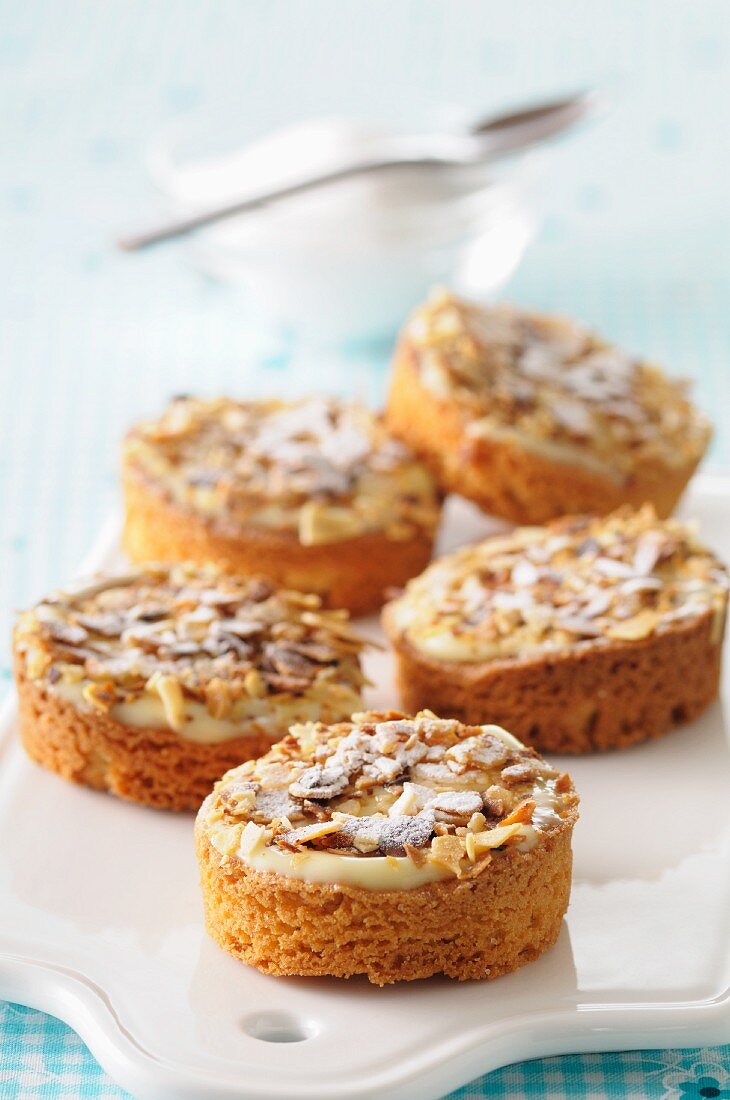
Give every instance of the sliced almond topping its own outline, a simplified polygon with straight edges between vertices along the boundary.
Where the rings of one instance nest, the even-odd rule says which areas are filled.
[[[445,867],[455,875],[459,874],[461,867],[461,861],[465,855],[465,841],[460,837],[449,835],[435,837],[431,843],[430,850],[430,857],[431,861]]]
[[[248,819],[268,832],[264,842],[307,858],[307,848],[355,857],[405,857],[420,868],[427,859],[459,877],[480,873],[492,850],[523,841],[532,830],[533,810],[541,809],[536,829],[547,828],[548,801],[558,809],[570,806],[571,788],[566,796],[556,792],[558,773],[524,747],[507,747],[515,793],[488,781],[500,775],[501,754],[495,754],[488,735],[474,736],[474,728],[458,723],[435,731],[419,722],[438,722],[433,716],[421,714],[410,720],[397,713],[362,712],[352,720],[333,723],[313,722],[297,725],[262,758],[231,770],[218,785],[212,809],[221,808],[224,821],[230,822],[244,812]],[[435,747],[441,755],[466,741],[471,755],[485,740],[492,766],[455,775],[448,767],[442,777],[429,773],[419,781],[408,778],[424,767],[421,750],[428,750],[427,731],[439,733]],[[382,780],[365,791],[357,784],[376,771]],[[248,830],[243,844],[260,843],[260,833]],[[400,761],[396,782],[390,781],[395,769],[383,766],[394,759]]]
[[[266,840],[266,829],[256,824],[252,821],[248,821],[241,832],[239,844],[239,850],[242,855],[253,855],[256,851],[260,850],[264,847]]]
[[[504,820],[500,822],[500,827],[508,826],[514,823],[530,823],[536,806],[536,800],[529,798],[519,803]]]
[[[406,855],[416,867],[422,867],[427,861],[427,857],[423,849],[420,849],[406,843],[404,846],[404,850]],[[388,858],[395,858],[393,857],[385,857]]]
[[[100,683],[87,683],[82,690],[82,696],[84,700],[96,709],[104,713],[108,713],[116,701],[116,694],[114,690],[113,685]]]
[[[149,690],[157,693],[162,703],[166,721],[173,730],[180,731],[185,725],[185,702],[183,692],[179,681],[176,677],[155,673],[150,679],[147,686]]]
[[[21,617],[14,638],[31,677],[45,676],[49,683],[90,682],[98,686],[89,695],[89,703],[100,708],[106,703],[99,686],[112,683],[118,700],[131,703],[147,694],[160,698],[168,726],[181,733],[192,714],[191,703],[203,705],[214,719],[233,722],[248,717],[256,725],[276,733],[274,717],[249,705],[251,700],[274,694],[306,696],[308,702],[321,705],[324,713],[345,716],[357,707],[363,680],[358,658],[364,642],[348,629],[347,613],[323,613],[316,622],[303,619],[318,605],[318,599],[274,587],[265,581],[224,576],[214,567],[180,563],[167,566],[148,566],[135,575],[110,577],[86,590],[54,593]]]
[[[607,630],[607,635],[611,638],[617,640],[626,640],[630,641],[644,639],[653,633],[659,622],[660,618],[656,611],[646,608],[631,618],[611,624]]]
[[[253,810],[256,800],[256,795],[254,790],[239,789],[240,790],[230,789],[225,792],[225,803],[227,811],[234,816],[243,816],[248,814]]]
[[[626,506],[605,517],[562,518],[542,528],[520,528],[507,537],[492,537],[434,562],[421,576],[408,583],[405,593],[393,604],[394,623],[419,650],[442,660],[472,662],[604,644],[612,640],[638,641],[683,615],[697,616],[712,607],[718,595],[724,604],[729,585],[727,571],[709,550],[699,544],[687,523],[658,519],[651,505],[636,509]],[[458,763],[458,753],[448,757]]]
[[[224,856],[229,856],[233,854],[238,850],[239,844],[243,829],[242,824],[221,824],[211,830],[210,837],[212,845]]]
[[[31,680],[40,679],[45,673],[51,664],[52,658],[50,654],[34,646],[28,650],[26,658],[26,670],[27,674]]]
[[[431,789],[407,782],[403,786],[403,792],[388,810],[389,816],[414,815],[423,807],[431,794]]]
[[[467,834],[467,842],[471,839],[470,847],[475,857],[486,851],[500,847],[519,834],[523,828],[519,822],[505,826],[499,826],[492,830],[488,830],[482,833],[474,834]]]
[[[329,835],[340,831],[341,825],[337,820],[326,820],[312,824],[300,827],[278,835],[275,840],[280,845],[291,848],[297,848]]]
[[[266,696],[266,684],[259,670],[252,668],[247,671],[243,679],[243,685],[248,695],[255,698]]]
[[[362,519],[351,509],[338,506],[321,504],[316,501],[308,501],[299,509],[299,540],[303,546],[315,546],[356,537],[364,532],[365,526]]]
[[[480,812],[483,804],[481,795],[476,791],[458,791],[453,790],[439,792],[426,803],[427,807],[433,810],[437,820],[458,824],[465,824],[473,814]]]
[[[472,879],[479,875],[488,867],[492,860],[492,856],[489,851],[465,870],[462,870],[460,877],[463,879]]]

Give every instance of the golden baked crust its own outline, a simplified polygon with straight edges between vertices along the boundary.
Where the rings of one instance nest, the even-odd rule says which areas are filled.
[[[391,607],[384,608],[384,624],[396,654],[398,691],[403,706],[414,710],[428,703],[441,712],[473,724],[485,715],[514,730],[517,736],[544,753],[580,754],[620,749],[662,736],[677,725],[694,720],[718,697],[722,648],[718,640],[712,611],[688,624],[678,623],[662,634],[598,647],[520,659],[468,664],[431,659],[415,649],[393,625]]]
[[[293,532],[251,527],[233,534],[218,531],[202,517],[186,511],[168,499],[133,466],[126,465],[124,472],[125,519],[123,545],[132,560],[215,562],[224,571],[240,575],[265,575],[276,585],[318,594],[327,608],[346,608],[355,616],[370,614],[381,607],[390,590],[403,584],[427,565],[432,553],[433,535],[424,531],[405,541],[391,541],[381,532],[372,532],[339,542],[303,547]]]
[[[195,833],[208,932],[228,953],[270,975],[349,977],[363,973],[375,985],[425,978],[438,973],[460,980],[497,978],[534,960],[556,942],[569,899],[572,864],[569,830],[546,837],[541,846],[526,854],[506,849],[484,874],[470,880],[449,879],[410,890],[374,894],[358,887],[304,882],[254,870],[234,861],[224,862],[202,833]]]
[[[408,585],[405,594],[384,609],[383,624],[396,653],[398,683],[403,705],[413,709],[428,704],[462,721],[477,722],[487,715],[542,751],[576,753],[619,748],[660,736],[676,724],[694,719],[714,700],[718,689],[729,580],[725,568],[696,538],[692,529],[675,521],[658,521],[648,507],[635,512],[625,508],[604,519],[566,518],[543,528],[525,528],[462,550],[435,563]]]
[[[331,727],[318,722],[296,727],[262,759],[244,764],[223,777],[201,807],[195,826],[208,931],[226,950],[267,973],[348,976],[363,974],[378,985],[443,973],[456,978],[494,978],[529,961],[555,941],[568,902],[571,864],[570,838],[579,802],[570,780],[497,726],[464,726],[424,711],[411,718],[398,712],[358,714]]]
[[[359,703],[363,679],[358,659],[363,643],[350,629],[345,612],[323,611],[316,596],[275,589],[267,580],[231,577],[212,567],[154,564],[122,576],[102,577],[50,596],[20,616],[14,635],[15,666],[20,698],[21,736],[30,756],[66,777],[156,806],[195,809],[223,768],[261,753],[295,721],[318,717],[334,720],[349,714]]]
[[[500,306],[485,310],[444,294],[435,296],[405,325],[395,357],[386,414],[391,429],[429,463],[445,489],[461,493],[489,512],[519,523],[539,523],[570,512],[607,513],[625,502],[637,506],[650,500],[661,517],[670,514],[706,449],[711,433],[708,421],[690,404],[683,384],[665,377],[656,367],[631,358],[570,322]]]
[[[44,681],[29,681],[22,662],[16,659],[15,668],[21,742],[31,759],[70,782],[109,792],[121,798],[155,808],[176,811],[196,811],[210,789],[216,776],[242,759],[264,753],[271,745],[271,737],[261,732],[248,731],[235,738],[215,743],[201,743],[183,740],[170,728],[130,726],[100,712],[82,709],[56,695]]]
[[[263,572],[277,583],[320,593],[330,606],[344,606],[361,614],[381,606],[387,587],[402,583],[428,559],[440,512],[440,497],[426,467],[386,431],[380,419],[359,405],[314,398],[294,402],[180,398],[157,420],[139,425],[129,433],[124,446],[124,480],[126,509],[125,546],[134,560],[212,560],[234,573]]]

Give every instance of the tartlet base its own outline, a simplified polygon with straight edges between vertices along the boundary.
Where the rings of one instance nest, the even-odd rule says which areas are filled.
[[[126,725],[103,713],[84,710],[61,698],[41,682],[28,680],[22,660],[15,662],[21,742],[31,759],[47,769],[74,783],[109,792],[124,799],[160,809],[195,811],[221,775],[234,766],[266,752],[278,737],[254,733],[215,743],[199,743],[181,738],[170,728],[139,727]]]
[[[404,891],[372,891],[353,886],[310,883],[252,869],[235,857],[224,859],[212,845],[199,824],[195,830],[207,931],[227,952],[267,974],[291,976],[333,976],[343,978],[364,974],[373,984],[382,985],[441,974],[460,980],[497,978],[534,960],[556,942],[569,899],[572,866],[571,835],[577,812],[571,809],[563,827],[543,836],[533,850],[524,854],[513,848],[497,852],[481,875],[469,880],[447,879]]]
[[[401,341],[393,365],[386,411],[387,423],[394,434],[407,444],[431,469],[443,489],[453,491],[473,501],[484,511],[519,524],[541,524],[566,514],[607,514],[626,502],[636,507],[651,501],[661,519],[671,514],[702,457],[704,450],[682,466],[646,463],[623,481],[581,467],[552,461],[508,439],[470,437],[466,431],[469,419],[456,401],[438,397],[421,384],[414,350],[407,340]]]
[[[354,615],[364,615],[379,610],[391,590],[398,587],[423,570],[431,558],[433,536],[422,531],[405,541],[392,541],[382,532],[374,532],[338,542],[304,547],[294,532],[250,526],[230,534],[217,529],[202,517],[175,504],[128,462],[123,473],[125,507],[124,548],[133,561],[190,561],[200,564],[212,562],[228,573],[264,576],[279,586],[320,595],[326,608],[347,608]]]
[[[615,642],[525,658],[472,663],[436,660],[419,651],[393,622],[392,604],[383,611],[383,626],[395,652],[397,685],[403,707],[410,712],[427,706],[441,715],[471,724],[494,723],[505,727],[530,746],[541,752],[579,754],[620,749],[662,736],[674,726],[697,718],[717,697],[721,667],[722,631],[710,609],[688,625],[679,623],[640,640]]]

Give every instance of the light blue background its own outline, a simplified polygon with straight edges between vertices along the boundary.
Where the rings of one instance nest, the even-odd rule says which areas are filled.
[[[697,379],[698,396],[719,424],[714,461],[727,462],[730,249],[728,103],[730,99],[730,10],[725,0],[511,0],[510,4],[479,0],[210,0],[206,3],[137,0],[0,2],[0,503],[0,611],[6,636],[11,613],[72,573],[116,498],[117,440],[128,422],[157,408],[169,392],[284,387],[297,345],[261,333],[239,292],[208,281],[194,271],[182,246],[133,257],[116,254],[109,243],[120,230],[146,222],[158,207],[141,167],[144,146],[160,129],[190,113],[238,125],[242,139],[312,115],[352,113],[365,119],[420,124],[447,107],[477,112],[535,95],[599,84],[614,98],[611,115],[558,150],[544,188],[545,228],[508,291],[517,301],[575,313],[629,346]],[[0,1097],[118,1096],[64,1028],[36,1014],[10,1009],[0,1014]],[[661,1095],[641,1083],[643,1062],[606,1058],[532,1067],[493,1076],[469,1095],[514,1094],[520,1088],[547,1096]],[[387,349],[343,348],[340,384],[378,393],[384,376]],[[7,644],[2,643],[0,675],[8,683]]]

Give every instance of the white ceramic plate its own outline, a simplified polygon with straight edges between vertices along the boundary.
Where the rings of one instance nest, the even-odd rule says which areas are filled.
[[[10,712],[0,744],[0,996],[49,1011],[74,1026],[113,1079],[144,1100],[217,1100],[224,1097],[276,1100],[389,1098],[431,1100],[491,1069],[524,1058],[568,1052],[720,1043],[730,1039],[730,758],[721,702],[700,720],[657,742],[620,754],[561,762],[571,770],[582,797],[582,815],[575,837],[575,882],[570,910],[557,945],[536,963],[495,982],[461,984],[437,979],[378,990],[365,981],[268,978],[228,957],[204,935],[191,837],[192,817],[150,811],[71,785],[27,762],[18,745]],[[682,512],[699,518],[705,539],[730,560],[730,481],[698,481]],[[468,540],[488,529],[488,522],[457,500],[450,505],[445,544]],[[387,654],[370,659],[373,703],[395,704]],[[107,533],[85,571],[113,564],[118,557],[114,533]]]

